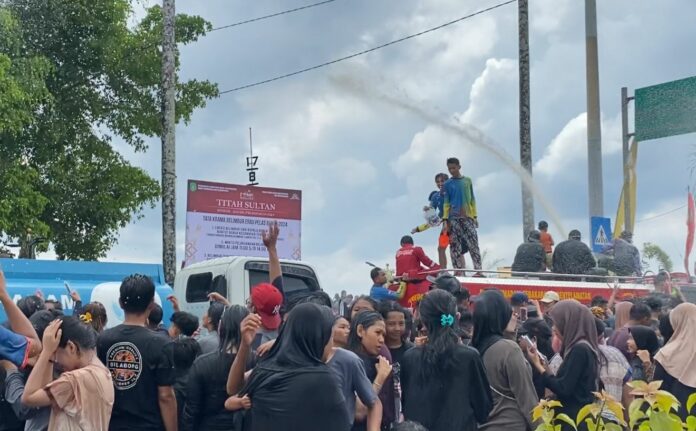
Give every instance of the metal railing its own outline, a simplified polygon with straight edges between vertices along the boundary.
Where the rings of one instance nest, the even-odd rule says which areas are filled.
[[[424,277],[431,275],[437,276],[442,273],[450,273],[455,276],[460,276],[473,278],[477,274],[482,274],[486,276],[493,275],[497,278],[506,278],[535,279],[553,281],[569,281],[615,283],[638,284],[652,284],[651,281],[646,282],[645,273],[642,277],[632,276],[601,275],[583,274],[564,274],[549,272],[527,272],[509,271],[487,270],[465,269],[446,268],[444,269],[432,270],[424,271],[418,274]],[[400,279],[400,277],[395,277],[395,279]]]

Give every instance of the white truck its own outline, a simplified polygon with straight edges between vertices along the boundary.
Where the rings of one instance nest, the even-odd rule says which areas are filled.
[[[201,318],[209,306],[208,293],[217,292],[227,298],[231,304],[245,305],[250,295],[252,287],[260,283],[269,282],[269,264],[267,258],[234,256],[230,257],[219,258],[193,264],[179,271],[176,276],[174,286],[174,293],[178,299],[182,311],[187,311]],[[320,285],[315,268],[306,262],[286,260],[281,260],[285,295],[289,296],[304,291],[310,292],[320,290]]]

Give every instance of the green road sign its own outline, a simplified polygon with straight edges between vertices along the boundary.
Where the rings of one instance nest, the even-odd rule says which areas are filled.
[[[643,141],[688,133],[696,132],[696,77],[688,78],[639,89],[635,90],[635,133],[637,141]]]

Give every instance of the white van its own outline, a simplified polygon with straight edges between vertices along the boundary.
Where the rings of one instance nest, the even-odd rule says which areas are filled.
[[[250,296],[251,288],[260,283],[269,282],[269,264],[267,258],[233,256],[214,259],[190,265],[177,273],[174,284],[174,292],[179,301],[181,310],[189,312],[201,318],[209,306],[208,293],[217,292],[226,297],[231,304],[245,305],[247,300]],[[285,295],[289,296],[304,291],[316,291],[321,289],[315,269],[309,264],[301,261],[281,260]]]

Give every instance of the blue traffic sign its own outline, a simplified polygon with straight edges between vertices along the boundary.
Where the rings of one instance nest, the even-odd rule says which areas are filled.
[[[603,217],[591,217],[591,243],[593,252],[599,253],[608,245],[612,242],[611,219]]]

